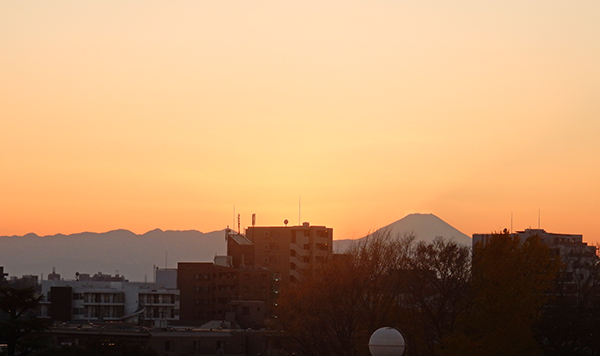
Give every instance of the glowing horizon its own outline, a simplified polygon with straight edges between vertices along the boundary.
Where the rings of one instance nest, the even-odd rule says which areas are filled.
[[[298,223],[298,197],[302,196],[302,221],[334,228],[334,239],[357,238],[412,213],[433,213],[467,235],[509,229],[512,212],[514,231],[537,226],[541,210],[541,227],[549,232],[582,234],[587,243],[600,243],[600,168],[595,160],[600,156],[600,107],[597,95],[600,90],[600,2],[566,3],[559,1],[508,1],[497,5],[466,1],[451,4],[342,1],[175,2],[151,4],[140,1],[90,3],[18,1],[0,3],[0,159],[3,169],[0,179],[0,235],[48,234],[127,229],[139,234],[155,229],[215,231],[232,224],[234,204],[246,227],[255,212],[258,225],[282,225],[284,219]]]

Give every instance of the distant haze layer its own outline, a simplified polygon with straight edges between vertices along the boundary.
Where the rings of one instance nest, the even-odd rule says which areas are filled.
[[[22,236],[8,236],[0,237],[0,266],[4,266],[7,273],[12,276],[49,274],[54,267],[63,279],[74,279],[76,272],[93,274],[99,272],[110,274],[119,273],[132,281],[154,280],[153,266],[175,268],[178,262],[212,262],[215,255],[226,255],[225,230],[203,233],[195,230],[183,231],[164,231],[157,229],[141,235],[135,234],[127,230],[118,230],[102,233],[87,232],[69,235],[40,236],[33,234]],[[462,244],[470,245],[470,238],[433,214],[411,214],[378,230],[388,230],[394,234],[414,233],[418,240],[430,241],[439,236],[453,239]],[[354,240],[334,240],[334,251],[344,251]]]
[[[24,236],[0,237],[0,266],[5,266],[5,272],[12,276],[49,274],[54,267],[63,279],[74,279],[76,272],[93,274],[99,272],[110,274],[119,273],[132,281],[154,280],[153,266],[175,268],[178,262],[211,262],[216,254],[222,255],[226,253],[225,231],[217,231],[205,233],[197,231],[171,231],[153,230],[141,235],[137,235],[127,230],[116,230],[103,233],[94,233],[88,232],[69,235],[57,235],[40,237],[34,234],[28,234]]]

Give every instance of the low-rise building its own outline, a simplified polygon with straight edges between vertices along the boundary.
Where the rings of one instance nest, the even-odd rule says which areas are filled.
[[[48,280],[42,281],[42,294],[46,297],[42,305],[42,316],[50,317],[54,321],[68,322],[75,321],[123,321],[158,326],[165,326],[170,322],[179,320],[179,290],[170,287],[175,283],[165,283],[129,282],[123,279],[119,281],[113,281],[117,278],[102,278],[98,280],[89,280]],[[162,274],[162,270],[156,270],[157,277]]]

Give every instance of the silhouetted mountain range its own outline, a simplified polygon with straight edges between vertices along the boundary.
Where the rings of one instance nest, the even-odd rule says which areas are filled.
[[[157,229],[138,236],[129,230],[116,230],[103,233],[86,232],[68,235],[59,234],[41,237],[32,233],[22,236],[0,236],[0,264],[10,276],[49,274],[54,266],[64,279],[74,279],[76,272],[93,274],[100,272],[111,274],[119,273],[131,281],[153,280],[153,266],[176,268],[178,262],[212,262],[215,255],[226,255],[225,230],[203,233],[195,230],[181,231],[164,231]],[[453,239],[462,244],[471,245],[471,238],[457,230],[433,214],[412,214],[382,228],[390,231],[394,234],[415,233],[417,240],[430,241],[439,236]],[[355,240],[334,240],[334,252],[342,252]]]
[[[439,236],[449,239],[453,239],[462,245],[471,246],[471,238],[450,225],[435,215],[431,214],[416,214],[410,214],[399,220],[377,230],[372,234],[383,231],[388,231],[393,235],[403,235],[408,233],[412,233],[416,236],[416,241],[421,241],[430,242]],[[342,252],[358,240],[338,240],[334,242],[334,252]]]
[[[68,235],[59,234],[41,237],[32,233],[22,236],[0,237],[0,264],[10,276],[49,274],[54,266],[64,279],[74,279],[76,272],[93,274],[99,272],[113,275],[117,271],[131,281],[153,280],[153,266],[176,268],[178,262],[211,262],[216,254],[222,255],[226,254],[225,230],[206,233],[193,230],[185,231],[164,231],[157,229],[138,236],[129,230],[116,230],[103,233],[86,232]]]

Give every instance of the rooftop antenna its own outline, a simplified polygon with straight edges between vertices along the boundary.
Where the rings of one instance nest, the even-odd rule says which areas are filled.
[[[252,215],[252,225],[254,228],[256,221],[256,215],[254,212]]]
[[[238,234],[240,234],[241,217],[239,213],[237,216],[238,224]]]
[[[299,196],[299,212],[298,225],[301,225],[301,196]]]

